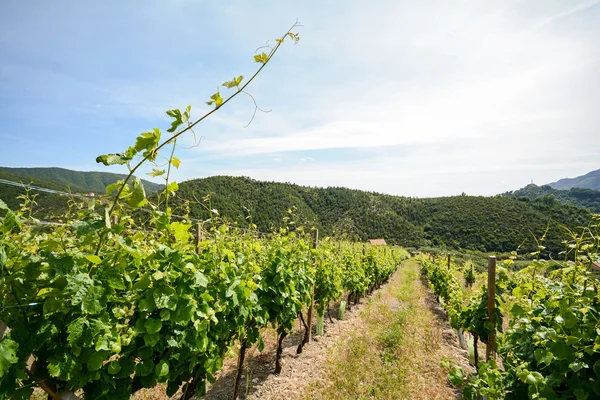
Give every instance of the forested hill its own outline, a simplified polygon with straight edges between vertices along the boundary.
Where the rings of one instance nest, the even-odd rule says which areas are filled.
[[[502,195],[520,198],[526,198],[530,200],[547,202],[558,201],[562,203],[586,208],[595,213],[600,213],[600,191],[589,189],[584,189],[575,187],[568,190],[557,190],[548,185],[539,186],[531,184],[523,188],[512,192],[505,193]]]
[[[79,191],[85,193],[94,192],[103,194],[107,186],[119,180],[125,179],[126,175],[106,172],[91,171],[89,172],[71,170],[62,168],[52,167],[45,168],[41,167],[29,168],[18,168],[0,167],[0,171],[21,177],[18,179],[28,184],[28,180],[37,180],[54,182],[54,184],[59,184],[65,187],[69,186],[72,191]],[[163,185],[143,180],[146,193],[151,193],[161,189]]]
[[[346,237],[353,239],[384,238],[390,243],[408,246],[444,246],[465,248],[484,251],[511,251],[519,248],[532,250],[535,244],[534,237],[540,238],[549,224],[550,228],[545,246],[555,253],[563,249],[561,225],[572,228],[589,223],[590,211],[581,208],[562,204],[556,201],[530,201],[503,196],[489,197],[460,196],[424,199],[409,198],[335,187],[325,188],[314,188],[285,183],[264,182],[242,177],[215,176],[181,183],[177,201],[173,204],[182,211],[183,200],[190,200],[190,216],[198,218],[209,218],[210,209],[218,210],[220,217],[238,222],[240,226],[247,227],[250,222],[256,224],[259,230],[266,231],[282,225],[285,217],[289,216],[288,210],[292,209],[297,222],[318,227],[323,235]],[[198,205],[209,193],[210,200]]]
[[[582,188],[596,190],[600,191],[600,169],[598,170],[592,171],[584,175],[573,178],[565,178],[549,184],[552,188],[562,190],[567,190],[573,188]]]

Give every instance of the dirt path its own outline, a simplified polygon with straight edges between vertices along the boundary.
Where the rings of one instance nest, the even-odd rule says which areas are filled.
[[[279,376],[274,375],[275,335],[267,333],[267,345],[263,354],[253,349],[248,352],[243,378],[240,384],[240,399],[288,400],[299,399],[455,399],[460,395],[447,384],[446,373],[440,366],[440,361],[447,359],[470,371],[467,352],[460,348],[455,334],[448,324],[446,316],[420,278],[418,264],[409,260],[392,278],[389,283],[346,313],[345,320],[332,323],[325,317],[325,335],[314,337],[314,341],[306,345],[302,354],[296,355],[296,348],[300,340],[299,330],[284,341],[283,370]],[[207,392],[206,400],[223,400],[231,398],[235,368],[235,356],[226,364],[217,381]],[[331,311],[337,316],[337,308],[333,307]]]

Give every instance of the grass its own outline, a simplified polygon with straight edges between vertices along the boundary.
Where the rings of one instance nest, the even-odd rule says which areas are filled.
[[[312,386],[305,398],[326,400],[355,399],[365,400],[370,399],[449,399],[455,397],[447,383],[446,374],[440,367],[440,362],[445,356],[442,351],[441,338],[441,331],[434,316],[425,303],[426,292],[419,279],[419,270],[416,263],[409,261],[398,272],[379,294],[371,300],[363,310],[361,317],[362,323],[348,339],[339,341],[330,352],[325,373],[324,386]]]

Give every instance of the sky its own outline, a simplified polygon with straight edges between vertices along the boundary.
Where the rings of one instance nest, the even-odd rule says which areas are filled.
[[[5,0],[0,7],[0,165],[18,167],[59,167],[89,171],[123,172],[123,167],[106,167],[94,161],[97,155],[124,151],[140,133],[160,127],[165,138],[170,124],[166,109],[192,107],[192,121],[212,109],[205,103],[221,84],[239,74],[249,78],[259,66],[253,59],[257,47],[274,43],[297,19],[304,25],[294,30],[301,35],[297,45],[288,40],[247,89],[267,113],[259,112],[248,127],[255,108],[252,99],[242,93],[197,126],[195,139],[191,134],[179,140],[176,153],[182,164],[171,176],[179,181],[216,175],[228,175],[322,187],[340,186],[405,196],[492,195],[520,188],[530,183],[543,184],[600,169],[600,0],[406,1],[189,1],[29,1]],[[234,93],[222,87],[222,95]]]

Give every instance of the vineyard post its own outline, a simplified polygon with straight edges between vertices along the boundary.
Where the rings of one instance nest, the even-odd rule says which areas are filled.
[[[495,328],[494,319],[495,303],[496,281],[496,256],[489,256],[488,261],[488,309],[487,307],[488,315],[488,319],[492,326],[492,328],[487,340],[486,349],[486,361],[488,361],[492,358],[495,351]]]
[[[451,262],[451,254],[448,254],[447,257],[447,264],[448,268],[450,268]]]

